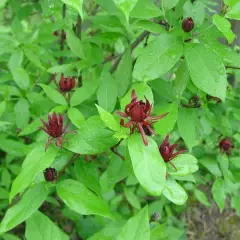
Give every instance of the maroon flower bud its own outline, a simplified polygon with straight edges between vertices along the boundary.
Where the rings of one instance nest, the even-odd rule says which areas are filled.
[[[48,142],[47,142],[45,150],[46,151],[49,145],[52,141],[54,139],[56,139],[56,145],[60,146],[62,149],[62,138],[65,133],[67,133],[66,130],[68,126],[63,127],[63,116],[59,115],[59,116],[55,113],[51,114],[53,115],[48,115],[48,122],[45,122],[42,118],[41,120],[44,126],[39,128],[46,132],[49,136]]]
[[[57,172],[55,168],[46,168],[44,171],[44,177],[46,181],[51,182],[57,180]]]
[[[233,147],[234,149],[234,146],[232,142],[229,138],[226,138],[222,139],[219,143],[219,147],[221,152],[226,153],[228,155],[230,155],[232,150]]]
[[[132,98],[131,102],[125,106],[125,111],[124,113],[119,111],[115,112],[122,117],[130,119],[129,120],[129,122],[125,124],[123,119],[121,119],[120,124],[125,127],[130,129],[130,133],[132,134],[137,127],[140,132],[144,143],[147,147],[148,144],[145,132],[143,128],[144,125],[152,134],[156,135],[156,134],[151,127],[151,124],[155,123],[158,120],[166,116],[169,113],[166,113],[160,116],[152,117],[151,114],[152,106],[146,97],[145,96],[146,101],[138,101],[135,91],[136,90],[132,90],[131,98]]]
[[[58,36],[58,31],[54,31],[53,34],[54,36]]]
[[[156,212],[154,212],[151,216],[151,220],[152,222],[156,222],[160,220],[161,216],[160,213]]]
[[[182,23],[182,28],[184,31],[185,32],[191,32],[193,30],[194,26],[194,22],[192,18],[190,17],[186,18],[185,18]]]
[[[61,92],[68,92],[72,90],[75,86],[75,77],[72,77],[72,78],[68,76],[66,79],[64,76],[64,74],[61,74],[59,85],[59,88]]]
[[[176,168],[170,161],[180,154],[186,152],[186,150],[181,150],[175,153],[173,153],[176,148],[178,145],[176,144],[170,145],[169,140],[169,135],[167,135],[165,139],[159,147],[159,150],[161,155],[165,162],[170,162],[171,165],[176,169]]]

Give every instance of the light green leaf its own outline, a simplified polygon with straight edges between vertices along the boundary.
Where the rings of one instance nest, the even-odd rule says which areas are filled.
[[[102,120],[108,128],[114,131],[118,131],[120,130],[120,126],[118,122],[116,120],[112,114],[106,111],[102,108],[100,106],[96,105],[97,108],[100,116]]]
[[[211,157],[212,156],[206,156],[204,157],[200,159],[199,158],[199,163],[205,167],[209,172],[217,177],[223,176],[222,175],[222,173],[219,167],[217,160],[215,156]]]
[[[137,22],[136,25],[138,27],[153,33],[159,34],[163,34],[167,32],[166,31],[160,24],[147,20],[141,20]]]
[[[231,28],[231,24],[228,20],[221,16],[217,14],[214,14],[213,18],[213,22],[219,30],[220,31],[222,32],[227,39],[229,44],[231,44],[234,40],[236,36],[232,31]]]
[[[172,202],[178,205],[183,205],[186,201],[188,197],[186,192],[185,191],[174,179],[168,177],[165,183],[165,186],[163,191],[163,195]]]
[[[101,119],[97,116],[93,116],[85,121],[80,127],[76,134],[66,135],[66,139],[68,137],[68,141],[64,146],[64,147],[73,152],[81,154],[97,154],[101,153],[105,151],[116,144],[118,140],[117,139],[113,137],[114,132],[111,131],[106,129],[104,124]]]
[[[180,0],[162,0],[163,7],[165,10],[170,9],[171,9],[176,6],[179,1]]]
[[[178,114],[178,104],[176,103],[171,103],[159,108],[157,108],[156,115],[159,116],[165,113],[168,113],[168,115],[163,118],[156,123],[154,125],[154,129],[156,132],[157,133],[161,135],[164,135],[172,131],[174,127],[177,120]]]
[[[173,176],[185,176],[190,174],[196,172],[199,168],[197,164],[197,159],[193,156],[189,154],[180,154],[175,158],[171,160],[171,163],[174,164],[177,170],[177,172],[169,163],[168,168],[169,166],[168,174],[172,175]]]
[[[141,83],[137,82],[132,85],[132,87],[127,93],[121,100],[121,109],[125,110],[125,106],[131,102],[131,94],[133,89],[135,89],[136,94],[138,98],[138,100],[142,100],[146,101],[145,98],[146,97],[152,105],[154,102],[153,95],[151,87],[146,83]]]
[[[72,108],[74,107],[68,109],[68,116],[71,121],[75,126],[79,128],[83,123],[84,123],[85,119],[84,115],[76,108]]]
[[[150,240],[150,229],[148,215],[148,210],[147,206],[140,211],[133,217],[129,219],[125,225],[123,227],[120,233],[117,238],[117,240]]]
[[[69,30],[66,31],[66,38],[67,44],[71,50],[73,54],[80,58],[81,59],[85,59],[83,47],[81,40],[75,35],[73,31],[69,29]]]
[[[45,70],[45,68],[42,64],[38,56],[35,54],[34,53],[32,50],[26,47],[25,49],[24,47],[24,52],[27,57],[31,63],[35,64],[34,65],[42,70]]]
[[[101,189],[99,181],[99,175],[98,171],[97,166],[94,162],[89,162],[83,161],[80,159],[79,158],[77,162],[76,160],[75,169],[77,179],[87,187],[93,191],[98,195],[101,196]],[[90,158],[92,157],[90,156],[89,156]]]
[[[199,201],[203,204],[208,207],[211,207],[211,204],[209,202],[207,197],[205,193],[197,189],[195,189],[194,192],[195,195],[198,201]]]
[[[212,96],[216,96],[225,101],[226,96],[227,80],[225,67],[221,59],[215,52],[201,44],[190,43],[185,45],[185,55],[188,68],[190,76],[194,84],[201,90]]]
[[[100,85],[97,91],[97,97],[99,105],[103,108],[109,112],[112,112],[114,109],[117,99],[117,87],[116,82],[108,71],[104,70],[103,71],[101,75],[101,80]]]
[[[221,178],[217,178],[219,179],[216,179],[212,186],[212,192],[213,198],[217,204],[220,210],[220,212],[222,212],[225,206],[226,194],[225,187],[225,183],[223,179]]]
[[[198,142],[196,141],[197,137],[196,128],[197,120],[196,111],[195,109],[181,108],[178,114],[178,118],[177,123],[179,132],[182,138],[183,138],[187,145],[191,152],[192,147],[196,146]],[[187,122],[186,120],[187,118]]]
[[[67,106],[67,102],[65,98],[60,92],[53,88],[47,85],[43,84],[37,84],[42,87],[47,96],[54,102],[58,104]]]
[[[93,214],[102,216],[110,218],[112,218],[107,205],[104,201],[104,200],[99,197],[87,188],[81,183],[75,180],[67,179],[68,180],[64,180],[57,184],[57,192],[59,196],[68,207],[74,211],[82,215],[91,215]]]
[[[14,51],[13,52],[8,62],[9,69],[12,71],[14,71],[14,69],[19,68],[21,67],[23,60],[24,55],[22,50],[18,48]]]
[[[240,2],[236,3],[230,10],[230,11],[227,12],[226,17],[231,19],[240,20]]]
[[[48,190],[45,185],[46,184],[37,184],[26,192],[21,199],[17,204],[8,209],[1,223],[0,228],[0,234],[8,231],[23,222],[27,219],[39,208],[46,198],[48,194]]]
[[[127,22],[129,21],[129,17],[130,13],[138,1],[139,0],[113,0],[113,1],[119,10],[125,15]]]
[[[38,173],[42,172],[48,167],[49,167],[55,158],[57,154],[57,149],[50,146],[46,152],[45,153],[44,147],[46,146],[41,146],[32,150],[27,156],[22,166],[22,169],[20,173],[13,182],[10,194],[10,202],[11,202],[15,195],[25,190],[31,183],[37,175]]]
[[[141,205],[139,199],[130,188],[124,188],[124,193],[128,202],[135,208],[139,210],[140,208],[141,210]]]
[[[149,137],[147,137],[148,142],[148,146],[145,146],[142,139],[140,133],[135,134],[130,136],[128,143],[128,148],[132,163],[134,172],[136,177],[143,188],[152,195],[158,196],[162,193],[164,186],[166,174],[166,166],[159,152],[158,146],[157,146],[156,142]]]
[[[21,89],[26,90],[28,89],[30,80],[29,81],[29,77],[28,73],[22,68],[21,67],[13,69],[12,68],[11,72],[13,76],[13,78],[16,83]]]
[[[1,235],[1,237],[5,240],[22,240],[20,238],[12,234],[4,233],[6,234]]]
[[[6,101],[2,101],[0,104],[0,118],[4,112],[6,108]]]
[[[163,15],[162,11],[156,5],[152,0],[138,0],[137,4],[135,6],[131,12],[130,16],[134,18],[148,19],[156,17],[161,16]]]
[[[83,6],[83,0],[61,0],[62,2],[69,6],[73,8],[78,12],[82,19],[84,18],[82,6]]]
[[[78,88],[73,94],[71,98],[70,103],[72,107],[76,106],[80,104],[92,96],[96,91],[99,85],[99,83],[98,79],[94,78],[91,80],[89,80],[84,83],[82,87]]]
[[[115,79],[117,83],[118,96],[121,98],[126,92],[132,80],[132,64],[131,51],[128,49],[123,56],[117,68],[116,72]]]
[[[29,113],[29,105],[27,100],[25,99],[20,99],[16,104],[14,108],[15,117],[16,119],[16,123],[17,127],[21,129],[27,126],[29,121],[30,114]]]
[[[137,59],[133,72],[133,77],[140,81],[152,80],[160,77],[164,75],[175,65],[182,55],[183,47],[182,43],[179,39],[172,35],[167,34],[163,34],[156,37],[153,41],[149,43],[147,47],[143,49],[141,53]]]
[[[26,222],[26,229],[25,234],[26,240],[67,240],[70,238],[63,232],[62,232],[60,228],[46,216],[42,213],[38,211],[36,211]]]
[[[68,71],[69,71],[76,67],[78,63],[69,63],[71,64],[67,64],[57,65],[52,67],[46,70],[48,71],[48,72],[53,74],[56,73],[62,73]]]

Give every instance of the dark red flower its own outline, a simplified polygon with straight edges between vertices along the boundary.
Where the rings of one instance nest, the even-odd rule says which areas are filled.
[[[59,116],[55,113],[53,113],[51,117],[50,113],[48,116],[48,122],[45,122],[42,118],[41,120],[44,126],[39,128],[46,132],[49,136],[48,141],[46,145],[45,150],[46,151],[49,145],[52,141],[54,139],[56,139],[56,145],[60,146],[62,149],[62,138],[68,126],[66,125],[64,128],[63,123],[63,116],[59,115]]]
[[[121,119],[120,124],[125,127],[128,128],[129,126],[131,135],[137,127],[142,136],[144,144],[147,146],[148,144],[145,132],[143,128],[144,125],[152,134],[157,135],[153,130],[151,127],[151,123],[152,124],[158,120],[166,116],[169,113],[166,113],[160,116],[152,117],[151,116],[152,105],[150,103],[146,97],[145,96],[146,102],[142,101],[138,101],[135,91],[136,90],[132,90],[131,99],[131,103],[127,104],[125,108],[125,113],[118,111],[115,112],[122,117],[130,119],[128,120],[130,121],[125,124],[123,119]]]
[[[59,83],[59,88],[61,92],[68,92],[72,90],[75,86],[75,78],[74,76],[72,77],[69,76],[65,78],[63,73],[62,72]]]
[[[181,150],[175,153],[174,152],[175,148],[176,150],[177,144],[170,145],[169,140],[169,136],[168,134],[162,143],[159,147],[159,150],[161,155],[165,162],[168,162],[177,170],[174,164],[170,162],[173,159],[180,154],[184,153],[185,152],[187,151],[185,150]]]
[[[190,17],[186,18],[182,21],[182,28],[184,31],[185,32],[191,32],[193,30],[194,26],[194,22],[192,18]]]
[[[44,177],[46,181],[51,182],[56,180],[57,178],[57,172],[55,168],[46,168],[44,171]]]
[[[234,146],[232,142],[229,138],[226,138],[222,139],[219,143],[219,147],[221,152],[226,153],[228,155],[230,155],[232,150],[233,147],[234,149]]]

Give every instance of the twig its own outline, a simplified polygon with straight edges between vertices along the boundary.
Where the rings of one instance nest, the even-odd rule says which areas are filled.
[[[60,35],[60,50],[63,51],[64,49],[64,43],[66,35],[65,34],[63,28]],[[66,4],[63,4],[62,11],[62,18],[64,19],[66,15]],[[61,65],[63,63],[63,59],[64,59],[62,55],[59,59],[59,64]]]
[[[135,41],[131,44],[131,51],[133,51],[144,39],[146,37],[150,34],[148,31],[144,31],[143,33],[139,35]],[[112,74],[116,69],[121,60],[121,59],[123,56],[125,52],[119,56],[117,60],[111,68],[110,71]]]
[[[109,149],[112,151],[112,152],[123,160],[125,160],[125,157],[120,154],[117,150],[117,148],[123,140],[124,139],[120,139],[119,142]]]
[[[227,66],[224,67],[234,69],[240,69],[240,67]]]
[[[59,171],[58,178],[60,178],[63,174],[67,167],[71,165],[80,155],[81,154],[74,154],[67,164]]]

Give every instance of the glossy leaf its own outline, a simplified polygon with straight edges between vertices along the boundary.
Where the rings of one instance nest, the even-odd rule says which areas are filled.
[[[104,200],[97,196],[91,191],[87,188],[81,183],[75,180],[67,179],[68,180],[64,180],[57,184],[57,192],[59,196],[68,207],[74,211],[82,215],[89,215],[93,214],[111,218],[111,214],[110,213],[107,205],[104,201]]]
[[[120,233],[116,239],[119,240],[136,240],[134,239],[143,240],[150,240],[150,229],[148,217],[148,208],[146,207],[140,211],[133,217],[129,219],[125,225],[123,227]]]
[[[74,107],[68,109],[68,116],[71,121],[75,126],[79,128],[83,123],[84,123],[85,119],[84,115],[76,108],[72,108]]]
[[[186,201],[188,197],[187,194],[183,188],[173,179],[168,177],[168,179],[166,181],[165,186],[163,191],[163,195],[169,200],[174,203],[178,205],[183,205]]]
[[[26,192],[21,199],[17,204],[8,209],[1,223],[0,228],[0,233],[3,233],[8,231],[23,222],[27,219],[39,208],[46,198],[48,194],[48,190],[44,184],[37,184]]]
[[[157,196],[161,195],[164,187],[166,172],[166,166],[161,156],[157,145],[155,141],[148,137],[148,146],[145,146],[139,133],[136,133],[129,138],[128,143],[128,148],[132,163],[133,167],[134,173],[139,182],[144,189],[152,195]]]
[[[192,44],[194,43],[185,45],[185,52],[186,62],[188,67],[189,73],[194,84],[201,90],[212,96],[216,96],[225,101],[226,95],[226,89],[227,85],[226,72],[225,67],[220,58],[215,52],[208,48],[200,44]]]
[[[177,62],[182,55],[183,47],[181,41],[173,35],[166,34],[162,34],[154,39],[153,41],[149,43],[147,47],[143,50],[138,58],[133,71],[133,77],[139,81],[143,81],[152,80],[160,77],[166,74]]]

